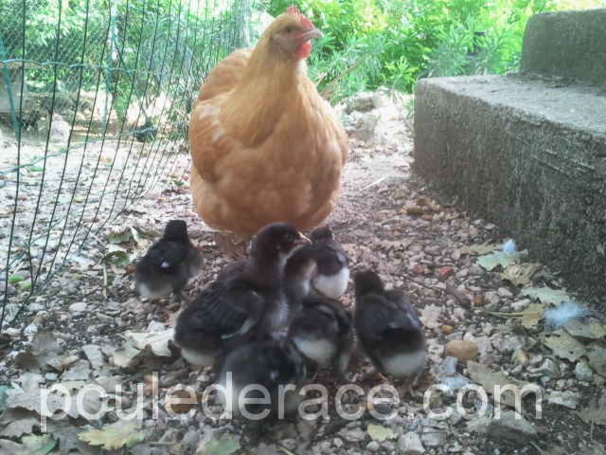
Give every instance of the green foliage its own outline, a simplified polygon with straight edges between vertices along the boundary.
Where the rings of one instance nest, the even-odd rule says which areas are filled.
[[[79,89],[95,92],[106,92],[112,95],[111,107],[121,121],[129,108],[137,104],[141,111],[141,122],[145,121],[150,104],[162,94],[180,102],[176,111],[171,113],[175,122],[182,121],[188,109],[186,97],[194,97],[203,78],[217,62],[236,47],[241,46],[245,33],[246,17],[250,15],[252,0],[216,0],[193,2],[181,0],[2,0],[0,6],[0,49],[5,49],[4,55],[0,55],[0,60],[24,59],[29,63],[26,76],[26,82],[30,90],[42,93],[68,93],[71,98],[71,106]]]
[[[519,63],[524,29],[529,17],[539,12],[566,9],[579,3],[586,7],[599,5],[599,0],[371,0],[300,0],[299,7],[326,36],[315,45],[310,62],[311,72],[328,96],[337,99],[363,89],[371,89],[383,85],[410,92],[419,78],[471,74],[500,74],[516,69]],[[286,0],[270,0],[268,11],[271,15],[281,14],[291,2]]]

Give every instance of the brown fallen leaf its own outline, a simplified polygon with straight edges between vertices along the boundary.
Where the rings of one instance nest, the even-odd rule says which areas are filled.
[[[535,327],[544,316],[545,306],[541,304],[530,304],[521,314],[521,325],[526,328],[530,328]]]
[[[33,412],[19,408],[15,409],[7,409],[0,418],[0,429],[1,427],[0,436],[10,438],[19,438],[23,435],[32,433],[35,427],[40,426],[40,417]]]
[[[605,348],[595,343],[587,349],[587,356],[590,364],[594,371],[600,375],[606,377],[606,348]]]
[[[577,414],[585,423],[606,426],[606,393],[603,393],[599,401],[595,399],[587,408],[577,412]]]
[[[483,255],[488,254],[501,248],[501,246],[496,244],[485,243],[483,244],[470,245],[464,247],[459,250],[461,254],[472,254]]]
[[[93,446],[99,446],[106,450],[111,450],[120,449],[124,447],[131,447],[137,443],[145,440],[145,433],[138,430],[138,426],[136,422],[130,421],[119,420],[113,423],[105,425],[100,429],[92,429],[83,432],[78,435],[79,439],[88,443]]]
[[[530,304],[524,311],[520,312],[511,313],[501,312],[491,312],[487,311],[484,313],[488,314],[501,317],[510,317],[519,318],[522,326],[529,329],[535,327],[540,321],[544,316],[545,306],[541,304]]]
[[[543,335],[542,340],[543,344],[553,351],[556,356],[573,362],[577,360],[581,357],[586,354],[586,350],[583,344],[578,341],[566,332],[562,330],[551,332],[551,335]]]
[[[202,396],[192,389],[177,389],[167,392],[164,402],[164,407],[169,414],[169,415],[176,414],[183,414],[188,412],[195,407],[202,400]]]
[[[135,348],[142,350],[149,346],[154,355],[162,357],[171,357],[172,354],[169,348],[169,343],[174,337],[174,328],[169,328],[165,330],[154,332],[135,332],[129,331],[125,333],[125,338],[132,341]]]
[[[495,404],[504,404],[511,407],[515,407],[515,393],[511,390],[503,391],[499,396],[495,396],[496,387],[500,387],[502,391],[507,386],[512,387],[519,391],[522,387],[529,386],[531,383],[524,382],[508,377],[501,371],[492,371],[488,366],[472,361],[467,361],[467,367],[468,373],[472,380],[481,385],[488,394],[492,395],[495,400]]]
[[[45,331],[40,331],[34,335],[31,346],[24,352],[20,353],[15,360],[20,367],[32,372],[39,371],[40,369],[44,370],[49,367],[57,371],[62,371],[60,356],[62,349],[57,342],[55,337],[51,332]]]
[[[541,264],[533,263],[526,263],[522,264],[513,264],[507,267],[501,275],[501,277],[504,281],[508,281],[516,286],[524,286],[531,283],[532,277],[542,266]]]

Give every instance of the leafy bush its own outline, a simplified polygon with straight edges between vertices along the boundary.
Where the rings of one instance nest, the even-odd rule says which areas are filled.
[[[324,37],[316,43],[310,62],[311,72],[327,95],[337,99],[363,89],[371,89],[383,85],[410,92],[419,78],[426,77],[492,73],[499,74],[516,69],[519,63],[524,29],[529,17],[539,12],[597,6],[604,0],[337,0],[300,0],[299,7],[324,32]],[[274,15],[280,14],[291,2],[287,0],[270,0],[268,11]]]

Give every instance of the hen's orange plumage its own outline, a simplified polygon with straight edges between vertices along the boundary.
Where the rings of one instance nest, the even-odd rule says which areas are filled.
[[[340,175],[348,153],[347,136],[329,104],[320,97],[314,84],[308,79],[305,59],[311,50],[310,39],[321,35],[306,18],[292,8],[277,18],[263,34],[254,50],[244,49],[235,51],[215,67],[201,88],[189,125],[189,136],[192,160],[191,189],[196,210],[207,224],[215,228],[250,236],[267,223],[278,221],[290,222],[302,230],[309,230],[321,223],[331,212],[340,188]]]

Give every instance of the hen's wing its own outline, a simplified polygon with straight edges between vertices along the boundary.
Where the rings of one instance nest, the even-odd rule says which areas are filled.
[[[197,102],[212,98],[219,94],[232,90],[241,79],[243,72],[247,65],[253,49],[240,49],[235,51],[216,65],[202,85],[199,91]]]

